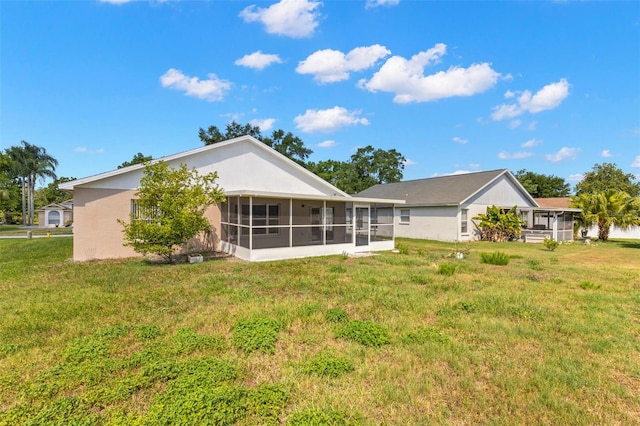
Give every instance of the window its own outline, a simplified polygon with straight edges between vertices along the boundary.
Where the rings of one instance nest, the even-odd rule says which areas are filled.
[[[160,219],[160,210],[157,206],[149,207],[144,207],[141,205],[139,200],[131,200],[131,220],[140,220],[148,222],[148,223],[155,219]]]
[[[468,209],[462,209],[461,212],[461,233],[464,234],[468,233]]]
[[[400,212],[400,223],[402,223],[406,224],[410,223],[410,210],[408,209],[401,209]]]
[[[276,227],[280,224],[279,217],[279,204],[253,204],[253,213],[252,217],[253,223],[253,235],[277,235],[280,229]],[[246,207],[248,213],[248,204]],[[243,211],[245,207],[243,204]]]
[[[58,226],[60,225],[60,213],[57,211],[50,211],[48,214],[48,221],[49,225],[53,225]]]

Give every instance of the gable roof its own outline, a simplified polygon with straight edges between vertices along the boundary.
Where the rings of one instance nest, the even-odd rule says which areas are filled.
[[[407,205],[426,206],[458,206],[503,176],[510,180],[514,185],[520,189],[533,205],[537,205],[530,195],[507,169],[444,176],[384,184],[378,184],[355,195],[361,197],[395,198],[404,199]]]
[[[189,168],[197,164],[205,172],[210,171],[212,164],[219,160],[224,161],[234,155],[245,156],[236,162],[227,165],[227,174],[223,177],[219,172],[219,178],[233,179],[235,188],[221,187],[229,194],[273,197],[278,196],[310,196],[320,199],[342,199],[347,198],[351,201],[371,201],[363,198],[355,198],[324,180],[294,161],[253,137],[247,135],[183,152],[151,160],[152,164],[162,161],[176,163],[186,163]],[[130,166],[59,184],[60,189],[71,191],[78,187],[92,187],[110,185],[113,189],[116,184],[120,190],[127,185],[131,189],[138,186],[145,164],[136,164]],[[279,190],[266,190],[264,183],[279,178],[272,176],[261,176],[254,180],[254,185],[247,184],[247,177],[261,173],[241,162],[251,160],[249,158],[266,160],[281,167],[280,180]],[[294,182],[302,182],[297,191],[290,192]],[[291,177],[296,181],[287,182],[283,180]],[[403,202],[400,200],[383,200],[387,202]]]

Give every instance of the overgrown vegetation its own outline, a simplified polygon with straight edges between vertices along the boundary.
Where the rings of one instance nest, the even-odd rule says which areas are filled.
[[[481,253],[481,262],[486,264],[499,265],[507,265],[510,260],[509,256],[505,253],[495,251],[497,252],[486,253],[488,252]]]
[[[212,261],[197,265],[151,265],[140,259],[72,263],[70,238],[0,240],[0,313],[0,426],[64,424],[115,425],[198,424],[276,425],[339,424],[635,424],[640,403],[640,317],[638,293],[640,286],[639,241],[609,241],[595,245],[567,244],[552,254],[535,244],[475,242],[464,261],[450,260],[451,243],[404,240],[410,254],[385,253],[365,258],[326,257],[254,264],[234,261]],[[510,257],[510,263],[499,268],[482,262],[481,254],[498,251]],[[458,264],[453,277],[439,274],[439,264]]]
[[[560,243],[554,239],[550,237],[545,237],[543,241],[543,244],[546,249],[550,251],[554,251],[559,245]]]
[[[525,223],[521,216],[516,212],[517,206],[513,207],[507,211],[494,205],[495,206],[488,207],[485,214],[479,214],[472,219],[480,222],[475,224],[481,231],[481,238],[483,241],[502,242],[514,240],[520,236]]]

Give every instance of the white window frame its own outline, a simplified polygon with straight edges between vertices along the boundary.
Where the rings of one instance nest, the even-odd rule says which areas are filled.
[[[400,209],[400,216],[399,223],[402,224],[410,224],[410,220],[411,216],[410,213],[410,209]]]

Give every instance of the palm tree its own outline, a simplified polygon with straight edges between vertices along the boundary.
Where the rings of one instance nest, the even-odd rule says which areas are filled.
[[[591,193],[583,193],[572,198],[571,202],[572,206],[581,208],[582,212],[578,220],[583,227],[598,226],[598,238],[604,242],[608,239],[611,225],[621,229],[627,229],[632,226],[636,225],[640,225],[640,198],[630,196],[627,192],[616,190],[608,190]]]
[[[22,192],[22,201],[23,225],[33,225],[34,221],[34,203],[35,185],[38,178],[42,178],[49,177],[56,179],[55,168],[58,164],[57,160],[47,153],[46,149],[29,143],[23,140],[21,142],[22,146],[15,146],[8,148],[7,153],[12,161],[13,166],[12,169],[14,174],[20,181]]]

